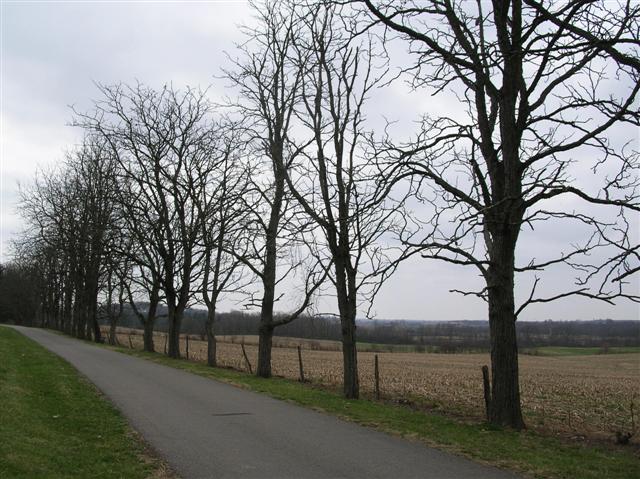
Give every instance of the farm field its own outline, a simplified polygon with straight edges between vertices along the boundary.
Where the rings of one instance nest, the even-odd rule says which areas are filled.
[[[635,347],[631,346],[627,347],[611,347],[607,348],[606,353],[603,353],[603,348],[593,347],[563,347],[549,346],[547,347],[541,347],[530,350],[530,354],[546,356],[566,356],[587,355],[610,354],[619,354],[640,353],[640,347]]]
[[[611,440],[616,431],[629,431],[632,427],[632,415],[638,425],[640,378],[640,354],[620,352],[616,354],[569,354],[563,350],[563,354],[534,356],[524,355],[520,356],[521,387],[524,415],[529,428],[568,437]],[[382,399],[401,402],[445,414],[475,420],[481,420],[484,414],[481,366],[489,363],[489,354],[438,354],[406,352],[371,352],[360,350],[359,355],[360,380],[363,396],[373,396],[374,356],[379,355]],[[299,377],[297,345],[302,347],[305,377],[313,383],[331,388],[339,388],[342,380],[342,358],[336,341],[300,340],[292,338],[274,338],[273,363],[273,374],[293,379]],[[219,337],[218,348],[219,366],[247,370],[240,343],[244,341],[246,352],[254,369],[257,356],[257,336]],[[118,332],[118,340],[121,345],[142,349],[141,331],[120,328]],[[191,360],[204,361],[206,357],[206,342],[192,335],[189,341],[189,355]],[[162,352],[165,339],[164,333],[155,333],[156,350]],[[186,343],[184,336],[181,349],[184,355]],[[639,443],[637,433],[633,442]]]

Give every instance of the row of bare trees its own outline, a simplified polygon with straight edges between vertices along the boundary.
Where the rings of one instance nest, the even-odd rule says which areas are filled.
[[[345,397],[359,397],[355,316],[366,311],[382,284],[406,258],[420,256],[476,268],[486,284],[480,291],[458,291],[487,301],[491,341],[491,422],[522,428],[515,321],[527,306],[575,296],[610,302],[620,299],[639,300],[627,281],[637,267],[638,146],[627,129],[639,126],[639,6],[629,2],[537,2],[526,0],[495,0],[490,4],[448,0],[385,2],[363,0],[348,2],[313,1],[301,6],[285,0],[254,4],[257,20],[223,74],[236,93],[235,99],[214,106],[207,91],[120,85],[99,86],[100,97],[90,111],[75,112],[74,124],[85,131],[84,143],[70,152],[61,168],[40,175],[24,194],[21,209],[30,227],[18,246],[18,255],[36,265],[41,277],[40,314],[43,324],[101,341],[98,313],[105,310],[114,330],[119,308],[129,302],[144,327],[144,349],[154,351],[153,330],[159,304],[168,307],[169,357],[180,357],[179,335],[185,308],[201,302],[207,309],[208,364],[216,365],[215,323],[217,304],[226,294],[242,294],[246,304],[260,309],[258,376],[270,377],[273,331],[307,311],[319,293],[335,295],[342,333]],[[402,135],[368,121],[369,103],[403,81],[410,94],[449,95],[451,114],[422,113],[414,132]],[[526,227],[534,231],[550,221],[576,223],[585,233],[585,240],[541,259],[518,256],[518,240]],[[564,265],[577,270],[575,286],[538,296],[538,273]],[[531,283],[531,292],[518,305],[515,290],[518,276]],[[288,312],[274,315],[279,299],[288,305]]]

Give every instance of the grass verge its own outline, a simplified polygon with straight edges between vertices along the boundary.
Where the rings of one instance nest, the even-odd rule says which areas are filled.
[[[512,430],[496,428],[485,424],[463,423],[447,417],[413,410],[402,406],[366,400],[347,400],[334,392],[282,378],[264,379],[231,369],[211,368],[203,364],[184,360],[174,360],[160,354],[109,346],[104,347],[211,378],[337,416],[350,421],[415,440],[421,441],[432,446],[472,458],[477,461],[543,478],[626,479],[637,476],[640,465],[636,450],[567,442],[553,437],[548,437],[529,431],[519,433]]]
[[[68,478],[141,478],[170,476],[161,461],[152,456],[116,409],[87,381],[78,375],[77,371],[65,361],[19,333],[9,328],[0,327],[0,478],[19,478],[63,477]]]

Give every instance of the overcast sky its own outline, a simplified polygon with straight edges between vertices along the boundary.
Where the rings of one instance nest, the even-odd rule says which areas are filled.
[[[38,167],[48,168],[61,160],[66,149],[79,142],[82,133],[66,125],[71,119],[70,105],[85,111],[97,94],[94,82],[104,83],[141,81],[155,87],[171,82],[175,87],[212,85],[211,96],[219,98],[225,93],[224,82],[216,79],[225,63],[225,51],[233,55],[235,42],[243,40],[237,25],[251,21],[251,13],[245,2],[228,1],[192,2],[15,2],[1,0],[1,152],[0,261],[6,261],[9,250],[8,242],[23,226],[15,210],[19,184],[29,184]],[[420,259],[404,264],[381,292],[374,308],[379,318],[395,318],[441,320],[486,319],[486,306],[480,300],[449,294],[448,290],[479,287],[481,282],[474,270]],[[615,307],[579,299],[568,299],[558,302],[529,308],[521,319],[640,319],[640,307],[624,302]],[[524,234],[518,253],[523,257],[540,256],[545,249],[558,251],[561,245],[580,240],[580,231],[548,225],[534,232]],[[377,105],[387,118],[419,116],[423,108],[444,108],[445,102],[422,97],[408,98],[402,85],[386,91],[383,103]],[[573,282],[573,275],[565,271],[548,273],[544,278],[545,291],[557,291]],[[518,298],[524,298],[532,281],[529,277],[517,290]],[[335,309],[331,300],[327,299],[318,308],[322,311]],[[638,134],[635,130],[626,140],[638,142]],[[639,290],[637,274],[633,286]]]

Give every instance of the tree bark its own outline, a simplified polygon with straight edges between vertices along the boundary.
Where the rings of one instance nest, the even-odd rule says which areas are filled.
[[[489,320],[491,344],[491,361],[492,381],[489,417],[490,422],[494,424],[508,426],[518,430],[526,428],[522,415],[520,399],[518,357],[514,292],[514,262],[515,240],[510,241],[494,236],[495,240],[492,250],[491,259],[492,263],[488,271],[488,294]]]
[[[85,339],[86,335],[86,313],[83,306],[83,299],[80,293],[80,288],[76,287],[75,290],[75,300],[74,304],[73,311],[74,318],[76,322],[76,337],[79,339]]]
[[[64,324],[64,332],[70,335],[75,336],[75,322],[73,319],[73,285],[71,278],[69,274],[67,274],[64,279],[63,297],[63,310],[62,312]]]
[[[282,167],[282,151],[278,148],[274,148],[273,156],[278,160],[274,162],[275,189],[268,227],[266,232],[265,261],[262,280],[264,289],[261,310],[261,320],[259,330],[258,364],[256,370],[257,376],[267,378],[271,377],[271,358],[272,340],[274,328],[273,321],[273,312],[275,297],[277,245],[277,235],[281,214],[281,210],[284,194],[285,176]]]
[[[169,315],[169,333],[168,356],[175,359],[179,359],[181,357],[180,352],[180,334],[182,317],[183,311],[182,311],[174,306],[169,306],[168,317]]]
[[[208,314],[206,327],[207,337],[207,364],[212,367],[217,367],[217,344],[215,336],[215,306],[208,307]]]
[[[264,322],[260,325],[259,332],[258,363],[256,375],[265,378],[271,377],[271,363],[272,343],[274,327],[271,323]]]
[[[357,359],[356,336],[356,329],[355,320],[350,320],[344,321],[341,317],[342,327],[342,336],[343,356],[344,372],[343,376],[344,390],[344,397],[356,400],[359,396],[359,385]]]
[[[102,335],[98,321],[97,314],[97,308],[99,288],[100,264],[100,256],[98,252],[101,248],[101,235],[98,235],[91,247],[92,252],[86,270],[85,287],[87,314],[87,318],[93,339],[97,343],[103,343]]]
[[[157,307],[159,300],[159,287],[154,286],[150,295],[149,308],[144,322],[143,341],[143,347],[145,352],[154,352],[155,350],[153,335],[154,331]]]
[[[143,350],[147,352],[154,352],[155,350],[153,333],[154,333],[155,314],[151,315],[151,313],[147,318],[144,324],[143,333]]]
[[[336,290],[338,298],[338,304],[340,315],[342,338],[343,364],[343,392],[345,397],[351,399],[355,399],[359,398],[359,384],[357,358],[356,331],[356,300],[355,291],[352,287],[355,282],[355,275],[351,279],[347,270],[347,263],[341,258],[346,255],[336,255],[335,267],[336,273]]]
[[[110,317],[109,339],[109,344],[112,345],[117,345],[117,338],[116,340],[117,332],[117,317],[114,315]]]
[[[97,293],[94,301],[93,299],[90,304],[90,319],[93,331],[93,336],[94,342],[99,343],[103,342],[102,334],[97,317]]]

